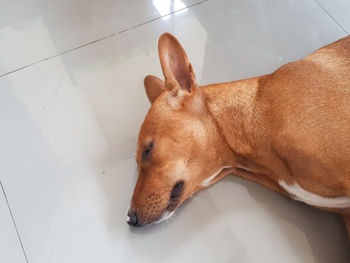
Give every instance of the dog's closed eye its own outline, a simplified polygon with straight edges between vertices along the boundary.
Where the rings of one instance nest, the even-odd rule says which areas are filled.
[[[144,150],[142,154],[142,160],[144,161],[148,161],[150,158],[152,150],[153,150],[154,143],[153,141],[149,143],[149,144]]]

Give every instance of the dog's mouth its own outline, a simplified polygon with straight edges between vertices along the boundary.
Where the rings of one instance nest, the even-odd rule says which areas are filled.
[[[175,210],[175,209],[171,211],[169,210],[165,210],[161,215],[154,223],[158,224],[159,223],[163,221],[166,221],[168,219],[174,214]]]
[[[160,223],[161,222],[165,221],[171,217],[175,212],[175,211],[179,204],[179,200],[172,199],[174,200],[170,200],[168,205],[163,211],[161,214],[154,222],[150,223],[151,224],[155,223],[156,224]]]
[[[177,197],[170,198],[169,202],[167,206],[159,217],[154,223],[159,223],[168,219],[173,215],[176,209],[180,204],[180,196],[175,196]]]
[[[153,222],[149,224],[155,223],[159,223],[168,219],[173,215],[176,209],[179,205],[180,203],[180,196],[182,195],[183,191],[183,186],[184,182],[182,181],[178,181],[173,188],[168,204],[159,217]]]
[[[159,216],[152,219],[152,216],[151,218],[146,214],[138,213],[138,209],[134,210],[134,209],[128,211],[127,219],[126,220],[129,225],[135,227],[143,227],[162,222],[170,218],[174,213],[176,209],[179,204],[179,200],[175,201],[175,200],[171,202],[170,201],[167,207],[161,212]]]
[[[175,209],[181,204],[181,198],[183,194],[184,188],[184,181],[180,180],[174,185],[170,194],[167,205],[165,207],[161,212],[160,215],[156,216],[156,211],[160,208],[156,206],[162,201],[155,197],[159,196],[154,193],[149,195],[150,200],[145,202],[145,207],[139,209],[135,209],[129,210],[127,218],[127,223],[132,226],[137,227],[141,227],[153,224],[154,223],[159,223],[166,220],[171,217],[174,213]]]

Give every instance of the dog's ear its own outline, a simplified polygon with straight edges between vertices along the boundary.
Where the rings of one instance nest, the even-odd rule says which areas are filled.
[[[179,94],[179,91],[186,91],[190,93],[196,85],[195,80],[195,75],[193,71],[192,67],[188,60],[187,56],[184,50],[178,41],[175,37],[168,33],[163,33],[159,39],[158,46],[159,56],[162,68],[163,73],[165,78],[165,85],[167,89],[174,89],[176,94]]]
[[[151,104],[152,104],[165,88],[165,84],[164,81],[154,76],[150,75],[147,75],[144,80],[144,84],[147,96]]]

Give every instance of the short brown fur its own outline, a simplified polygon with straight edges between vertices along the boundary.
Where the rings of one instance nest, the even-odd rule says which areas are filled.
[[[350,37],[346,37],[316,51],[303,59],[284,65],[271,74],[249,79],[198,87],[195,81],[195,75],[184,51],[178,41],[172,35],[165,33],[159,39],[159,51],[165,82],[153,76],[148,76],[145,80],[145,88],[152,105],[141,128],[138,141],[137,160],[139,167],[139,176],[132,200],[131,210],[138,211],[139,225],[149,224],[160,218],[167,208],[172,187],[180,179],[185,181],[185,189],[176,206],[205,186],[201,185],[202,181],[224,166],[231,167],[224,170],[210,183],[214,183],[228,174],[233,174],[261,184],[270,189],[288,196],[287,192],[277,183],[282,180],[289,184],[296,182],[305,190],[323,197],[331,197],[350,196]],[[350,234],[350,219],[349,209],[320,208],[343,215]],[[143,161],[141,157],[145,147],[154,140],[154,147],[150,161]],[[149,201],[149,195],[156,195],[158,200]]]

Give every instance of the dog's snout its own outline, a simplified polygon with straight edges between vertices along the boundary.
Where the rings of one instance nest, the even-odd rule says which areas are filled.
[[[137,226],[138,222],[138,221],[137,217],[136,212],[132,211],[129,211],[127,217],[127,223],[131,226]]]

